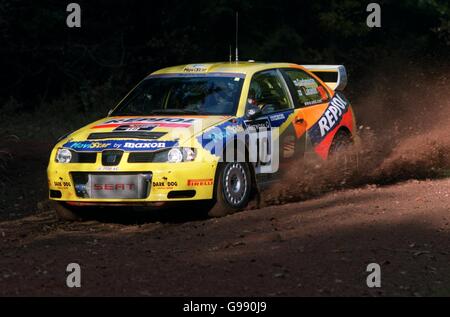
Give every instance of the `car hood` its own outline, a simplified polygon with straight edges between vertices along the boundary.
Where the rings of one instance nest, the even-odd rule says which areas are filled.
[[[94,141],[117,140],[143,140],[166,141],[177,141],[178,144],[182,144],[201,134],[205,130],[231,119],[233,117],[227,116],[155,116],[136,117],[127,116],[125,117],[110,117],[102,119],[90,124],[68,136],[63,142],[73,142]]]

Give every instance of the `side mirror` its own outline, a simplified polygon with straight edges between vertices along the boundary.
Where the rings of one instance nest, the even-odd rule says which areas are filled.
[[[262,110],[259,107],[255,106],[250,106],[246,111],[245,115],[247,119],[253,120],[254,119],[258,117],[262,114]]]

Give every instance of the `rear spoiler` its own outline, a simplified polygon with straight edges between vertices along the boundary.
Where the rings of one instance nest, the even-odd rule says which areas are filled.
[[[347,85],[347,72],[345,66],[341,65],[303,65],[303,67],[310,71],[320,78],[325,82],[327,86],[336,91],[340,91],[344,90]]]

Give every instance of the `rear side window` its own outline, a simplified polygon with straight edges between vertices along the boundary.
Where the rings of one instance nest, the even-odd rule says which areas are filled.
[[[285,69],[283,70],[292,86],[291,86],[294,91],[293,96],[296,100],[299,107],[304,107],[324,103],[329,101],[329,95],[327,91],[317,80],[312,77],[307,73],[301,70],[297,69]]]

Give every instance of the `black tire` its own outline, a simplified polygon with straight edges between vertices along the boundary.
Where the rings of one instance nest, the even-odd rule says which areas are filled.
[[[55,211],[57,215],[60,220],[76,222],[74,221],[82,221],[83,217],[82,219],[81,213],[79,209],[75,207],[67,205],[67,204],[60,202],[53,201],[52,204]]]
[[[208,215],[211,217],[223,217],[232,214],[245,208],[248,204],[251,196],[252,188],[252,181],[250,169],[247,163],[230,162],[221,164],[218,166],[218,170],[216,174],[215,191],[215,205],[209,210]]]

